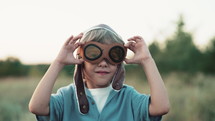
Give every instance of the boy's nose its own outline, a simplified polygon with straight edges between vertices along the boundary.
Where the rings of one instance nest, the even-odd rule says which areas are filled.
[[[101,67],[107,67],[108,65],[108,63],[106,59],[103,59],[102,61],[98,63],[98,66]]]

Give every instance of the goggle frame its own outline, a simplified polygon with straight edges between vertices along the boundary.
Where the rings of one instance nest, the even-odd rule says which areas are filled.
[[[123,62],[127,54],[127,48],[122,44],[117,43],[109,44],[103,44],[98,42],[92,41],[88,41],[90,42],[87,42],[78,49],[78,53],[77,54],[79,58],[82,58],[86,61],[93,64],[96,64],[100,62],[104,59],[108,61],[108,63],[112,64],[113,65],[119,64]],[[99,54],[96,58],[91,58],[87,56],[85,50],[86,52],[86,49],[90,46],[95,46],[98,50],[99,48],[100,53]],[[115,58],[110,55],[114,53],[110,53],[112,52],[110,51],[114,49],[115,48],[122,50],[122,55],[118,55],[122,57],[119,58],[119,60],[115,60],[113,59]]]

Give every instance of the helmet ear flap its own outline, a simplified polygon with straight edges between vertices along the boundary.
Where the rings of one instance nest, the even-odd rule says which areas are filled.
[[[123,83],[125,79],[125,69],[122,63],[117,65],[117,70],[113,78],[112,83],[112,88],[115,90],[119,90],[123,87]]]
[[[86,96],[84,84],[82,76],[82,68],[83,64],[78,64],[80,65],[76,65],[76,67],[74,75],[75,86],[76,92],[76,96],[78,100],[79,107],[79,111],[83,114],[84,114],[88,113],[89,109],[89,103]]]

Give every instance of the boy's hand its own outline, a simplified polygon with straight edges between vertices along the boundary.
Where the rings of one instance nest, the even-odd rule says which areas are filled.
[[[84,61],[81,59],[76,59],[73,54],[76,49],[83,44],[79,42],[75,42],[78,40],[82,38],[83,34],[83,33],[80,34],[74,37],[73,35],[65,42],[58,55],[56,59],[55,58],[55,62],[59,62],[58,63],[63,65],[76,64],[80,64]]]
[[[152,58],[148,48],[145,42],[141,36],[135,36],[133,37],[132,37],[128,39],[128,43],[124,45],[126,46],[124,47],[126,47],[132,51],[133,53],[134,51],[134,55],[132,59],[127,59],[126,57],[125,62],[128,64],[145,64],[143,63]]]

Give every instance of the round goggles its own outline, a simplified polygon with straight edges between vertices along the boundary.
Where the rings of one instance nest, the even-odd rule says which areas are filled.
[[[122,44],[115,43],[113,44],[102,44],[98,42],[91,41],[84,44],[84,45],[79,48],[78,53],[79,57],[84,59],[86,61],[90,63],[91,63],[95,64],[100,62],[104,59],[108,61],[109,63],[114,65],[123,62],[126,56],[127,50]]]

